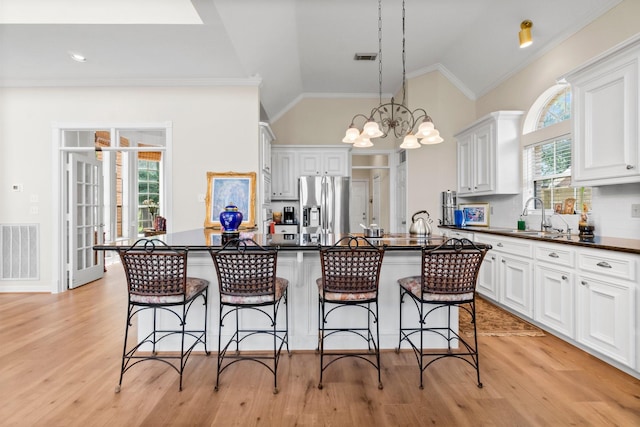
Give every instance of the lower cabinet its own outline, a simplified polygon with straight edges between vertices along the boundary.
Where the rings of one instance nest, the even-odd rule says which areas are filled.
[[[478,293],[500,303],[516,312],[531,318],[533,314],[532,259],[532,243],[523,239],[492,236],[480,233],[475,233],[475,242],[492,244],[492,248],[485,257],[479,274],[478,287]]]
[[[504,305],[528,317],[533,317],[532,261],[523,258],[509,255],[501,255],[499,267],[500,275],[500,280],[502,287],[502,294],[500,300]]]
[[[572,270],[556,266],[538,264],[535,268],[534,285],[534,320],[570,338],[575,338],[574,327],[574,283]]]
[[[534,277],[534,320],[569,338],[575,338],[574,316],[575,286],[574,278],[575,252],[570,246],[544,243],[536,243],[535,247],[536,263]]]
[[[638,325],[636,298],[638,283],[637,271],[640,261],[638,256],[608,251],[584,249],[578,252],[577,261],[578,274],[576,284],[576,315],[577,321],[576,340],[581,343],[623,364],[638,370],[639,366],[636,359],[636,336]]]
[[[640,371],[640,342],[638,338],[640,319],[640,292],[638,281],[640,265],[640,256],[609,250],[579,247],[547,241],[505,237],[478,232],[474,234],[475,242],[492,244],[492,249],[487,254],[480,269],[477,286],[478,294],[494,301],[527,320],[535,323],[547,330],[623,369],[631,368],[637,375]]]

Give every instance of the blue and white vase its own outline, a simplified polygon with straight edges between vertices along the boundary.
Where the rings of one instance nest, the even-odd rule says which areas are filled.
[[[224,233],[238,233],[238,229],[242,222],[243,218],[243,214],[239,212],[237,206],[229,204],[231,205],[226,206],[224,211],[220,213],[219,217],[222,228]]]

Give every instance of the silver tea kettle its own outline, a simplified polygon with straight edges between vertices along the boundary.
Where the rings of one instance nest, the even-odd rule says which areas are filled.
[[[433,222],[427,210],[422,210],[414,213],[411,219],[412,223],[409,230],[410,234],[415,235],[422,236],[426,236],[430,235],[432,231],[430,224]],[[426,219],[422,217],[417,218],[415,217],[421,214],[426,214]]]

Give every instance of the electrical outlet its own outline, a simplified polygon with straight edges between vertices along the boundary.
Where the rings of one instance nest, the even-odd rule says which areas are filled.
[[[634,218],[640,218],[640,204],[632,204],[631,207],[631,217]]]
[[[23,190],[23,185],[21,184],[12,184],[12,191],[15,192],[22,192]]]

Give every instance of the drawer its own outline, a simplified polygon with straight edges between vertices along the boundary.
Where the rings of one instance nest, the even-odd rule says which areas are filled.
[[[537,244],[536,247],[536,260],[573,268],[574,266],[574,250],[568,249],[566,245],[553,245]]]
[[[636,278],[636,270],[639,257],[611,251],[599,250],[585,251],[578,252],[578,268],[585,272],[589,272],[622,279],[634,281]]]
[[[533,245],[525,239],[513,238],[507,238],[489,235],[481,233],[476,233],[476,242],[492,244],[492,249],[497,252],[521,256],[529,258],[533,258]]]
[[[446,232],[448,238],[453,238],[461,239],[465,238],[473,242],[474,240],[474,233],[463,232],[452,230]]]

